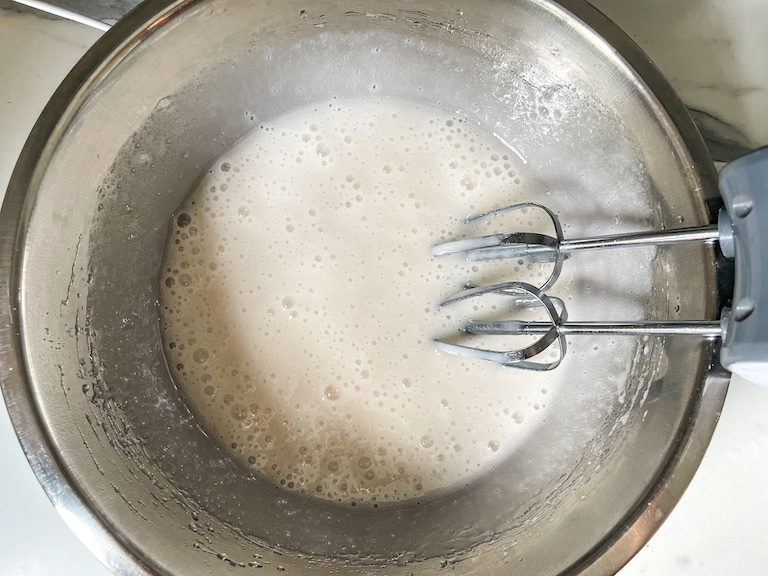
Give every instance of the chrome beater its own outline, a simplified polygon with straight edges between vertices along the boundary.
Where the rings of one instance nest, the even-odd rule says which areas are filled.
[[[540,288],[544,292],[557,281],[562,269],[563,261],[573,253],[579,251],[613,248],[658,245],[667,245],[695,241],[710,243],[720,240],[723,236],[719,225],[712,225],[679,229],[668,231],[657,231],[601,236],[566,240],[563,236],[562,227],[558,218],[550,209],[540,204],[532,202],[522,202],[466,218],[465,223],[469,223],[496,217],[509,212],[527,208],[539,208],[551,219],[556,236],[527,232],[497,234],[448,242],[434,246],[430,252],[434,256],[463,253],[468,261],[478,261],[498,259],[524,258],[533,263],[554,263],[551,274]]]
[[[729,164],[720,175],[720,189],[725,205],[719,212],[717,224],[672,230],[602,236],[565,240],[559,219],[549,208],[533,202],[519,203],[471,217],[466,222],[484,220],[527,207],[541,209],[551,220],[556,235],[523,232],[497,234],[448,242],[434,246],[431,251],[433,257],[461,253],[470,261],[516,258],[524,258],[535,264],[553,263],[552,272],[541,286],[520,282],[507,282],[484,287],[471,287],[452,296],[439,305],[446,306],[463,300],[495,294],[510,298],[513,309],[541,309],[549,320],[532,322],[517,320],[487,321],[469,321],[461,327],[462,333],[491,336],[542,336],[529,345],[518,349],[499,351],[456,344],[437,338],[433,343],[438,351],[530,370],[552,370],[560,364],[567,350],[566,335],[601,334],[647,336],[684,336],[721,340],[720,359],[725,368],[754,381],[768,383],[768,270],[762,262],[768,239],[768,148],[763,147]],[[565,258],[578,251],[637,246],[669,245],[692,241],[712,244],[717,241],[725,257],[735,259],[735,280],[732,307],[724,307],[719,320],[683,321],[652,320],[623,322],[569,322],[564,302],[545,293],[559,278]],[[543,352],[557,346],[558,356],[554,361],[535,359]]]
[[[685,335],[711,339],[723,337],[727,323],[726,317],[719,321],[644,321],[622,322],[567,322],[567,309],[561,299],[548,296],[538,287],[522,282],[507,282],[479,288],[470,288],[454,295],[441,303],[440,307],[471,298],[492,294],[498,294],[511,297],[511,305],[519,309],[543,308],[550,321],[525,321],[515,320],[493,321],[469,321],[461,327],[462,332],[473,335],[520,336],[543,334],[540,338],[526,347],[507,351],[500,351],[466,346],[434,339],[435,348],[439,351],[459,356],[496,362],[502,365],[537,371],[552,370],[560,364],[567,350],[566,336],[588,334],[649,336],[676,335]],[[558,355],[555,361],[531,360],[556,344],[558,349]]]

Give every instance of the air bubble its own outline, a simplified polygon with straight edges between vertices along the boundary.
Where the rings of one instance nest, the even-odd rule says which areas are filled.
[[[477,185],[477,181],[475,177],[471,174],[465,173],[459,180],[461,187],[468,191],[472,191],[476,189]]]
[[[196,363],[201,364],[206,363],[209,359],[209,351],[204,348],[198,348],[193,354],[193,358]]]
[[[328,157],[331,152],[331,148],[325,143],[322,142],[317,145],[315,150],[318,157],[323,158]]]
[[[234,404],[232,407],[230,412],[233,419],[237,421],[241,421],[245,419],[248,414],[248,411],[245,405],[241,404]]]
[[[372,463],[373,463],[371,458],[367,456],[363,456],[359,458],[358,462],[358,466],[362,469],[367,469],[371,467]]]

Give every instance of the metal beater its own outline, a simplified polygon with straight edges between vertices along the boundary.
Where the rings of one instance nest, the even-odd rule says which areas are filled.
[[[717,224],[666,231],[602,236],[565,240],[559,219],[549,208],[533,202],[519,203],[471,217],[466,222],[490,219],[508,212],[528,207],[541,209],[552,220],[555,236],[536,233],[505,233],[447,242],[433,247],[432,256],[463,253],[468,261],[515,258],[524,258],[534,263],[553,263],[552,273],[540,287],[522,282],[509,282],[467,289],[448,298],[440,306],[446,306],[462,300],[496,294],[509,297],[514,309],[542,308],[549,320],[532,322],[515,320],[464,323],[462,331],[469,334],[505,336],[543,335],[525,348],[501,351],[473,347],[435,340],[436,350],[451,354],[496,362],[506,366],[542,371],[557,368],[568,349],[565,335],[598,334],[647,336],[683,335],[722,340],[720,358],[725,367],[750,379],[768,383],[768,271],[758,256],[768,245],[768,146],[732,162],[721,172],[720,188],[726,206],[719,212]],[[724,307],[720,320],[684,321],[568,322],[565,305],[560,299],[548,296],[545,292],[558,280],[565,259],[576,251],[651,245],[669,245],[693,241],[711,243],[718,242],[725,257],[736,259],[736,277],[732,307]],[[555,361],[542,361],[534,358],[554,346],[559,350]]]

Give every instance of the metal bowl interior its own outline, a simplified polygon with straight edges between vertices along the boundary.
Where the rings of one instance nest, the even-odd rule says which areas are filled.
[[[588,205],[574,216],[573,230],[612,222],[616,215],[594,199],[615,190],[618,206],[626,178],[639,178],[654,206],[647,226],[660,229],[708,222],[712,200],[718,197],[713,167],[693,126],[671,89],[632,43],[587,4],[483,0],[463,12],[453,3],[342,1],[259,3],[213,0],[169,3],[161,0],[144,4],[106,35],[75,69],[44,112],[17,166],[1,216],[3,279],[3,388],[15,426],[33,467],[55,504],[95,553],[120,574],[239,573],[244,568],[272,572],[332,571],[338,573],[436,574],[449,565],[459,574],[612,574],[644,544],[680,495],[703,455],[725,395],[728,380],[713,367],[714,344],[669,338],[636,343],[640,352],[621,395],[605,389],[598,373],[564,362],[574,373],[573,391],[558,396],[554,421],[538,429],[515,457],[469,486],[426,502],[366,512],[330,506],[277,489],[238,466],[199,426],[170,377],[163,354],[157,312],[157,274],[171,214],[212,163],[258,123],[308,104],[340,98],[390,97],[462,111],[512,145],[549,186],[570,191],[552,199],[558,209]],[[657,251],[653,261],[654,291],[644,304],[648,318],[715,318],[718,309],[712,248],[690,246]]]

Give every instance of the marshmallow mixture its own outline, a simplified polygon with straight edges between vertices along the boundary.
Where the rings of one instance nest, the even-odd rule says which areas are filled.
[[[531,198],[538,184],[512,149],[462,116],[394,100],[378,99],[318,104],[264,124],[217,161],[174,216],[161,275],[161,321],[165,350],[174,377],[209,432],[245,465],[281,487],[338,503],[372,506],[435,494],[464,484],[505,459],[546,416],[548,402],[569,376],[556,370],[545,380],[535,374],[435,353],[431,339],[456,332],[462,321],[496,311],[495,303],[473,302],[440,309],[438,303],[468,282],[482,284],[513,279],[542,283],[547,271],[515,262],[468,263],[459,257],[430,258],[430,246],[456,237],[508,230],[543,230],[544,219],[530,211],[512,214],[503,222],[486,222],[469,231],[462,219],[468,215]],[[634,348],[614,342],[615,365],[629,369]],[[637,274],[648,274],[640,263]]]

